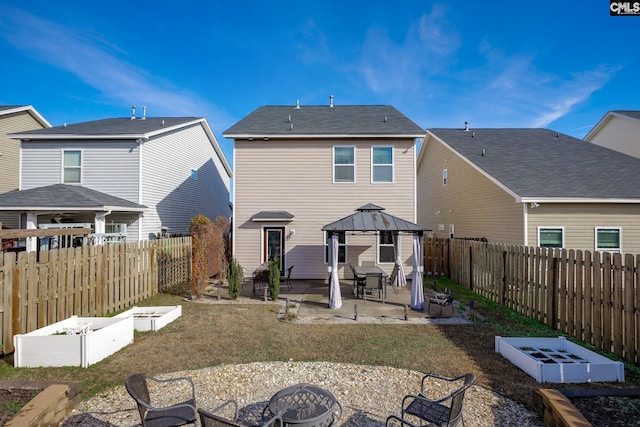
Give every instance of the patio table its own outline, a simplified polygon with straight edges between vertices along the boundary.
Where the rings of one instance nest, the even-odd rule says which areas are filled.
[[[382,278],[383,286],[382,290],[383,294],[383,303],[385,302],[386,296],[386,286],[387,282],[386,279],[387,275],[382,269],[375,265],[360,265],[358,266],[354,266],[354,271],[358,277],[366,278],[367,273],[382,274],[383,280]]]

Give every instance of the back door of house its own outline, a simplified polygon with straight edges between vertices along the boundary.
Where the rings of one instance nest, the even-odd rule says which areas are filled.
[[[265,227],[263,230],[263,258],[262,262],[271,261],[273,258],[278,257],[280,261],[280,271],[283,272],[284,260],[284,234],[285,230],[284,227]]]

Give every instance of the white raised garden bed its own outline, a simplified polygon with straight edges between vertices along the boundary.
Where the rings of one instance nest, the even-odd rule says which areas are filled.
[[[133,318],[80,317],[74,316],[28,333],[14,336],[14,367],[45,367],[74,366],[87,367],[92,364],[96,363],[133,342]]]
[[[178,318],[182,313],[182,308],[180,304],[175,306],[139,307],[135,306],[128,310],[115,316],[116,318],[129,317],[133,317],[134,321],[134,329],[141,331],[157,331]]]
[[[495,336],[495,351],[500,353],[525,372],[535,378],[538,382],[563,383],[608,382],[624,382],[624,363],[613,361],[569,341],[565,337],[549,338],[508,338]]]

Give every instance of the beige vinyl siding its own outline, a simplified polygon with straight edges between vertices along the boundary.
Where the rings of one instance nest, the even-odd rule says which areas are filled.
[[[640,159],[640,123],[634,121],[612,116],[602,128],[591,138],[589,142],[627,154]]]
[[[435,237],[448,237],[450,225],[454,225],[454,237],[469,238],[486,237],[489,241],[516,244],[524,244],[524,218],[522,204],[516,202],[514,197],[464,160],[455,152],[433,137],[425,141],[417,171],[418,203],[418,223],[432,229]],[[443,186],[443,169],[447,169],[448,177],[447,185]]]
[[[640,253],[640,208],[639,204],[609,204],[605,203],[599,204],[540,203],[539,207],[528,210],[528,230],[529,246],[538,246],[538,227],[564,226],[565,249],[595,250],[595,227],[622,227],[621,240],[623,253]]]
[[[387,213],[415,222],[414,189],[414,167],[415,155],[413,139],[397,140],[346,139],[342,140],[239,140],[235,141],[234,160],[234,255],[244,267],[251,270],[259,265],[262,259],[262,227],[267,226],[286,226],[286,236],[292,228],[296,234],[285,239],[286,266],[294,265],[293,278],[326,278],[327,266],[323,263],[324,239],[321,229],[324,225],[352,214],[358,207],[371,203],[384,207]],[[371,184],[371,145],[394,146],[394,182],[386,184],[380,183]],[[355,145],[355,183],[333,183],[333,149],[335,145]],[[376,236],[372,234],[347,236],[348,262],[356,264],[364,260],[376,260]],[[289,223],[252,222],[251,217],[261,211],[283,211],[294,214],[295,219]],[[403,245],[402,254],[410,266],[413,240],[409,236],[402,238]],[[344,273],[344,265],[340,265],[340,277],[351,277],[351,272]]]
[[[28,111],[24,111],[0,116],[0,193],[17,190],[19,189],[20,159],[20,141],[8,137],[7,134],[29,130],[40,129],[44,128]]]

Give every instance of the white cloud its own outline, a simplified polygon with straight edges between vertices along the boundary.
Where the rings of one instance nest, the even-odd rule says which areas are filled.
[[[76,76],[87,85],[99,91],[106,102],[118,105],[134,103],[153,105],[154,116],[162,114],[200,116],[206,111],[216,110],[194,94],[176,87],[161,77],[156,76],[137,66],[119,58],[125,51],[106,41],[99,35],[88,32],[81,32],[38,17],[18,9],[6,8],[1,15],[11,17],[0,25],[1,35],[17,48],[37,60],[66,71]]]

